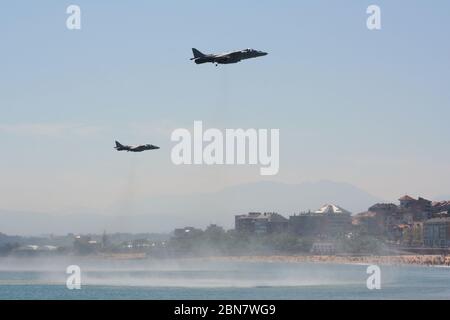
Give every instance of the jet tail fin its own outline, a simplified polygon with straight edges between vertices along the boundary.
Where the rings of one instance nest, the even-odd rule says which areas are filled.
[[[205,54],[204,54],[195,48],[192,48],[192,50],[194,57],[193,59],[204,57],[205,57]]]
[[[117,148],[123,148],[124,146],[120,143],[117,141],[115,141],[116,147]]]

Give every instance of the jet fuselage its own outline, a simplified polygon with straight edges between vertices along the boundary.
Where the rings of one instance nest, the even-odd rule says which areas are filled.
[[[123,145],[116,141],[116,144],[115,149],[118,151],[137,152],[142,152],[148,150],[152,150],[161,149],[157,146],[156,146],[149,144],[135,146]]]
[[[195,58],[190,58],[197,64],[209,63],[222,64],[228,64],[237,63],[243,60],[260,57],[267,55],[268,53],[252,49],[248,49],[221,54],[211,54],[207,55],[202,53],[194,48],[192,50]]]

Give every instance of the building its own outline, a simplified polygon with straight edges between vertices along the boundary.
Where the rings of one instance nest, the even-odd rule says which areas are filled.
[[[352,213],[342,208],[332,204],[330,205],[324,205],[319,209],[315,211],[315,215],[321,215],[324,217],[326,234],[333,235],[341,235],[349,231],[351,227],[352,217],[351,219]]]
[[[421,197],[415,199],[407,194],[399,199],[400,204],[398,206],[391,203],[379,203],[370,207],[367,212],[359,214],[354,218],[354,224],[362,226],[370,234],[377,236],[385,236],[388,240],[400,243],[408,243],[411,245],[417,245],[423,242],[420,236],[423,222],[433,217],[433,206],[432,202]]]
[[[432,212],[435,214],[449,213],[450,211],[450,201],[441,201],[437,202],[433,202],[432,207]]]
[[[371,212],[370,211],[366,212],[360,213],[353,217],[352,222],[353,225],[358,227],[366,233],[377,236],[381,236],[383,234],[384,230],[382,221],[379,221],[379,217],[375,212]]]
[[[351,213],[348,211],[338,206],[332,204],[328,204],[323,206],[314,212],[309,212],[303,213],[289,217],[289,227],[290,231],[301,236],[308,237],[336,237],[344,234],[350,230],[352,223]]]
[[[359,225],[365,229],[370,234],[376,236],[383,236],[393,241],[398,241],[402,235],[402,231],[398,227],[399,225],[408,224],[413,222],[412,216],[405,212],[401,212],[400,207],[391,203],[379,203],[370,207],[367,212],[359,214],[354,218],[354,224]]]
[[[394,225],[398,224],[400,221],[398,211],[398,206],[394,204],[390,203],[379,203],[370,207],[368,210],[369,213],[373,213],[373,215],[376,219],[377,222],[382,229],[385,230],[389,228]]]
[[[251,212],[246,215],[235,215],[235,230],[239,232],[251,233],[260,234],[269,234],[275,232],[285,232],[288,227],[288,219],[277,213],[269,213]]]
[[[447,218],[433,218],[425,222],[423,228],[424,245],[427,247],[436,248],[450,248],[450,218],[446,217]]]
[[[413,224],[405,225],[401,225],[397,226],[399,231],[401,231],[401,234],[399,238],[400,239],[400,243],[404,246],[415,247],[422,247],[423,245],[423,223],[421,222],[414,222]]]
[[[400,203],[400,212],[406,214],[410,214],[413,221],[423,221],[431,218],[432,210],[432,201],[420,197],[417,199],[413,198],[408,195],[405,195],[399,199]]]
[[[408,195],[404,195],[404,196],[400,198],[399,197],[400,207],[406,208],[412,205],[412,204],[417,200]]]

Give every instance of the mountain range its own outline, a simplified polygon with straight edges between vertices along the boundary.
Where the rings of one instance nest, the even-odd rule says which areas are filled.
[[[355,214],[366,210],[370,206],[383,200],[366,192],[359,188],[347,183],[327,181],[290,184],[275,182],[258,182],[239,185],[226,188],[218,192],[177,196],[163,196],[146,198],[132,203],[126,203],[119,205],[120,209],[112,207],[101,213],[82,212],[74,214],[52,214],[36,212],[26,212],[0,211],[0,233],[24,235],[82,233],[121,232],[169,232],[175,228],[187,226],[204,227],[212,223],[220,225],[226,228],[232,228],[234,223],[234,216],[252,211],[277,212],[287,217],[292,214],[310,210],[315,210],[325,204],[335,204]]]

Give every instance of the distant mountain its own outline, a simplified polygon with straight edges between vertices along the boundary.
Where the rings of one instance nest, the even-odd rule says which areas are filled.
[[[167,196],[147,198],[134,203],[122,204],[119,211],[116,207],[110,208],[110,212],[121,212],[118,214],[89,214],[85,213],[65,215],[54,215],[38,213],[12,212],[0,212],[0,232],[11,234],[41,234],[46,233],[63,234],[71,232],[94,233],[100,233],[104,230],[111,232],[169,232],[175,228],[185,226],[204,227],[212,222],[230,229],[234,223],[234,215],[246,213],[250,211],[277,212],[286,216],[306,210],[315,210],[325,204],[332,203],[354,213],[364,211],[372,205],[383,200],[371,195],[351,184],[325,181],[296,184],[289,184],[274,182],[259,182],[233,186],[214,193],[197,194],[182,196]]]
[[[180,226],[187,225],[202,225],[210,223],[217,223],[228,227],[233,225],[234,215],[246,213],[250,211],[277,212],[286,216],[302,211],[315,210],[327,203],[333,203],[354,213],[358,213],[366,210],[372,205],[382,200],[350,184],[326,181],[289,184],[274,182],[258,182],[230,187],[215,193],[175,197],[160,197],[148,199],[141,205],[147,212],[164,213],[166,221],[171,220],[171,224]]]

